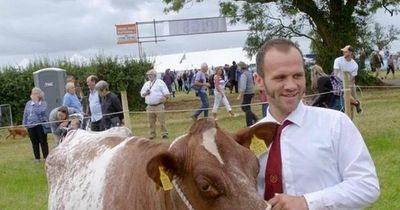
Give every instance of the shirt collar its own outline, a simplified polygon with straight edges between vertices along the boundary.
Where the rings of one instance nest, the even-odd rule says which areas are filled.
[[[303,124],[305,112],[306,112],[306,106],[301,100],[295,110],[291,113],[289,115],[284,121],[287,120],[291,121],[292,123],[297,125],[301,127],[302,123]],[[269,107],[268,106],[267,113],[268,113],[266,117],[259,122],[273,122],[278,124],[282,124],[276,120],[270,113]]]
[[[34,101],[31,101],[31,104],[32,106],[36,104]],[[36,103],[39,105],[41,105],[41,101],[40,101]]]

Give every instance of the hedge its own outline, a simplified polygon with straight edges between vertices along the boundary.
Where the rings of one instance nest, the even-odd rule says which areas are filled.
[[[66,70],[67,74],[74,76],[85,95],[88,95],[88,89],[86,83],[87,76],[93,74],[109,83],[111,91],[119,95],[121,90],[127,90],[128,104],[130,110],[141,110],[145,107],[144,99],[140,97],[139,92],[146,78],[146,72],[153,67],[153,62],[146,59],[137,59],[129,57],[121,58],[117,56],[113,57],[97,56],[87,64],[82,65],[64,60],[51,61],[48,59],[37,59],[30,64],[26,68],[6,66],[0,69],[0,104],[10,104],[13,116],[13,121],[15,125],[20,125],[22,121],[22,117],[25,104],[30,98],[30,90],[34,87],[33,72],[44,68],[55,67]]]

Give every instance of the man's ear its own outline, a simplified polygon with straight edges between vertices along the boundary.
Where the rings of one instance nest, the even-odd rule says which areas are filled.
[[[254,81],[256,86],[258,90],[265,90],[264,79],[257,73],[255,73],[254,76]]]
[[[176,175],[178,170],[178,166],[177,161],[175,157],[172,153],[168,152],[164,152],[155,156],[147,163],[146,170],[149,177],[156,183],[157,187],[157,188],[162,186],[160,178],[160,171],[159,167],[163,167],[170,180],[172,180],[174,175]]]
[[[268,147],[273,140],[277,126],[277,124],[275,123],[270,122],[267,122],[263,123],[259,123],[251,127],[242,129],[238,131],[235,135],[236,137],[236,141],[243,146],[247,147],[248,148],[250,147],[251,141],[254,136],[260,139],[264,140],[264,141],[267,146]]]

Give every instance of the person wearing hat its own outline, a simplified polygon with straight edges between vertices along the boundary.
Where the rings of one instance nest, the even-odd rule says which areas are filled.
[[[238,66],[242,73],[241,73],[238,86],[239,86],[239,94],[237,98],[239,101],[242,97],[242,101],[241,108],[244,113],[245,111],[246,123],[248,127],[256,123],[258,120],[257,116],[251,111],[251,102],[254,95],[254,85],[253,76],[252,72],[249,71],[247,63],[241,62],[238,65]]]
[[[164,112],[165,108],[164,104],[167,99],[170,95],[169,89],[163,80],[157,78],[157,73],[154,69],[150,69],[146,74],[149,80],[145,82],[140,92],[141,97],[145,97],[145,102],[147,105],[146,110],[148,115],[149,127],[150,130],[149,135],[150,140],[156,138],[156,122],[158,118],[161,128],[161,135],[163,139],[168,139],[168,132],[165,125],[165,119]]]
[[[343,81],[343,74],[344,72],[348,72],[350,76],[349,83],[349,84],[351,88],[351,94],[357,101],[355,105],[356,107],[357,113],[361,113],[362,111],[361,107],[361,103],[357,100],[355,82],[355,77],[357,76],[358,72],[358,65],[353,58],[353,54],[354,50],[352,46],[350,45],[346,45],[345,47],[341,49],[343,56],[339,57],[334,60],[334,65],[333,67],[334,71],[334,75],[338,77]]]

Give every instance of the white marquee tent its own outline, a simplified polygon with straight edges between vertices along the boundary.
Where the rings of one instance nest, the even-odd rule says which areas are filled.
[[[227,64],[231,65],[233,60],[234,61],[238,62],[242,61],[249,64],[251,63],[255,63],[255,56],[251,59],[248,58],[246,52],[242,51],[242,48],[229,48],[227,49],[211,50],[196,52],[191,52],[175,54],[165,55],[152,57],[151,60],[155,60],[155,68],[157,72],[164,72],[167,68],[178,71],[197,68],[200,68],[201,63],[206,62],[210,68]]]

